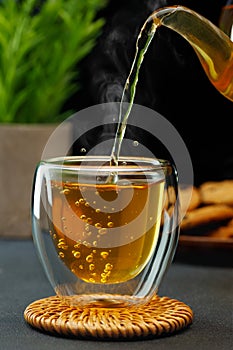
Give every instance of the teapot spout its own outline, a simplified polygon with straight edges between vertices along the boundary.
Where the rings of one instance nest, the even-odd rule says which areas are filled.
[[[157,27],[162,25],[171,29],[179,34],[187,40],[196,52],[202,66],[210,81],[220,93],[233,102],[233,43],[225,33],[207,19],[194,11],[182,6],[171,6],[159,9],[152,13],[148,20],[149,21],[153,21]]]

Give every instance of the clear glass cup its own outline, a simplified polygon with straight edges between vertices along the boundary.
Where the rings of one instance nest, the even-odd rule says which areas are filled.
[[[35,173],[32,198],[32,218],[33,238],[41,261],[47,276],[56,293],[63,301],[72,306],[105,307],[127,307],[133,305],[142,305],[150,301],[156,292],[165,273],[173,258],[179,237],[179,204],[177,198],[178,188],[177,171],[168,161],[149,158],[125,157],[120,158],[117,166],[109,166],[109,157],[86,156],[84,157],[66,157],[46,160],[39,163]]]

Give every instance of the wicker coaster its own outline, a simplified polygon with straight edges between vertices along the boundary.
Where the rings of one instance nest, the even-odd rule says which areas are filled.
[[[192,323],[193,317],[193,313],[189,306],[177,300],[158,296],[154,297],[150,303],[141,307],[119,308],[110,309],[100,308],[81,308],[69,306],[63,302],[56,296],[54,296],[38,300],[28,305],[24,312],[24,319],[32,326],[43,331],[67,337],[105,339],[111,338],[118,339],[127,339],[149,337],[156,337],[167,334],[170,334],[185,328]]]

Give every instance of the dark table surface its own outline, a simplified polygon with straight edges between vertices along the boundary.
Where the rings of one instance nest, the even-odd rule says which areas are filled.
[[[84,350],[109,349],[136,350],[140,349],[147,350],[153,349],[166,350],[189,350],[215,349],[228,350],[233,349],[233,324],[232,320],[233,306],[233,272],[232,267],[227,265],[221,266],[206,263],[202,264],[192,263],[179,258],[179,250],[173,262],[162,283],[158,295],[166,296],[180,300],[190,306],[194,313],[193,323],[188,328],[170,336],[132,341],[105,341],[69,339],[43,333],[29,326],[24,320],[23,313],[28,304],[38,299],[54,294],[40,264],[32,240],[0,240],[0,350],[39,350],[43,349],[64,350],[79,349]],[[197,254],[194,247],[193,255]],[[216,256],[216,261],[221,257]]]

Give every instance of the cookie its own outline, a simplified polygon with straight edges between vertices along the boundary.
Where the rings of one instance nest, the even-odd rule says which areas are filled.
[[[233,227],[233,219],[232,219],[228,222],[228,226]]]
[[[201,199],[199,191],[197,187],[191,186],[182,186],[179,190],[179,196],[181,211],[181,213],[186,213],[184,212],[189,211],[193,210],[199,206],[201,202]],[[172,205],[174,205],[176,201],[176,196],[175,191],[173,187],[169,186],[167,191],[165,194],[165,204],[164,206],[166,209]]]
[[[201,202],[201,198],[200,193],[198,188],[194,186],[189,186],[185,187],[182,187],[179,191],[179,195],[181,208],[181,212],[191,211],[195,209],[199,206]]]
[[[208,236],[220,239],[233,239],[233,225],[224,225],[226,226],[221,226],[213,230],[208,232]]]
[[[225,222],[229,221],[233,219],[233,207],[228,206],[226,205],[220,204],[218,205],[209,205],[201,207],[198,208],[191,211],[187,212],[182,221],[180,226],[182,231],[183,230],[191,230],[194,228],[207,225],[210,227],[217,225],[215,224],[220,225],[224,222]]]
[[[201,199],[203,204],[225,204],[233,206],[233,180],[224,180],[216,182],[212,181],[203,183],[200,187],[199,187]]]

